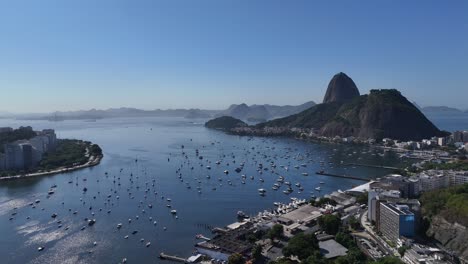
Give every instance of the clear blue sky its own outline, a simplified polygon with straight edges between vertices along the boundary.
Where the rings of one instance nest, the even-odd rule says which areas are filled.
[[[343,71],[353,78],[363,94],[374,88],[397,88],[406,96],[422,105],[447,105],[468,109],[468,1],[360,1],[312,1],[240,0],[184,1],[128,0],[28,1],[0,1],[0,89],[2,101],[0,109],[12,112],[40,112],[128,106],[147,109],[194,107],[210,109],[222,109],[233,103],[299,104],[309,100],[321,102],[329,80],[335,73]]]

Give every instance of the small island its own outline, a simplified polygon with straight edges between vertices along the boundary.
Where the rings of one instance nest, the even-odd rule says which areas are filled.
[[[41,131],[35,131],[30,127],[21,127],[16,129],[5,127],[0,129],[0,143],[2,147],[0,150],[0,180],[9,180],[62,173],[92,166],[99,164],[103,156],[102,149],[96,144],[86,141],[75,139],[57,139],[54,129],[45,129]]]
[[[214,129],[222,130],[228,132],[235,128],[243,127],[247,127],[248,125],[244,122],[239,119],[229,116],[223,116],[211,120],[205,123],[205,127],[209,128]]]

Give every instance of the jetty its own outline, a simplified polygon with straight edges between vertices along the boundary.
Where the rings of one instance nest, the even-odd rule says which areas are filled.
[[[170,260],[172,261],[184,263],[188,263],[188,259],[186,259],[176,256],[170,255],[164,254],[166,253],[161,252],[159,256],[160,259]]]
[[[351,179],[356,180],[365,181],[367,182],[371,180],[369,179],[368,179],[352,176],[348,175],[344,175],[329,173],[322,171],[317,171],[316,174],[319,175],[334,177],[343,178]]]

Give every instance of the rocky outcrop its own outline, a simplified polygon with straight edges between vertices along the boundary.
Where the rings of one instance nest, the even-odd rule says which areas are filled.
[[[431,237],[438,241],[447,249],[456,253],[464,262],[464,263],[468,263],[468,228],[457,223],[451,223],[447,221],[447,220],[440,216],[434,216],[431,221],[431,225],[426,234]]]
[[[338,102],[342,103],[350,101],[360,95],[359,91],[356,85],[353,80],[344,73],[340,72],[341,73],[335,74],[329,83],[323,102],[323,103]]]

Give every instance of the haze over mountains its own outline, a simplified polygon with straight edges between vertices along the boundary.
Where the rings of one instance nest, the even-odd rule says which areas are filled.
[[[421,111],[422,110],[425,113],[468,113],[468,109],[464,111],[459,109],[446,106],[425,106],[427,107],[422,107]]]
[[[159,109],[151,110],[145,110],[134,108],[114,108],[103,110],[96,109],[75,111],[59,111],[47,114],[13,114],[6,112],[0,112],[0,117],[21,119],[26,120],[48,120],[52,121],[73,120],[93,120],[107,118],[113,118],[124,117],[128,118],[137,117],[183,117],[191,119],[194,118],[209,118],[217,116],[232,116],[247,121],[255,122],[264,121],[275,118],[288,116],[302,111],[316,104],[311,101],[297,106],[287,105],[282,106],[265,104],[266,105],[253,105],[249,106],[245,104],[233,104],[228,109],[224,110],[185,109],[173,109],[163,110]]]
[[[253,105],[249,106],[245,104],[232,105],[226,110],[215,115],[218,116],[230,116],[241,120],[250,121],[265,121],[273,118],[277,118],[284,117],[301,112],[315,105],[314,101],[310,101],[303,104],[296,106],[287,105],[283,106],[271,105],[267,104],[263,105]]]

